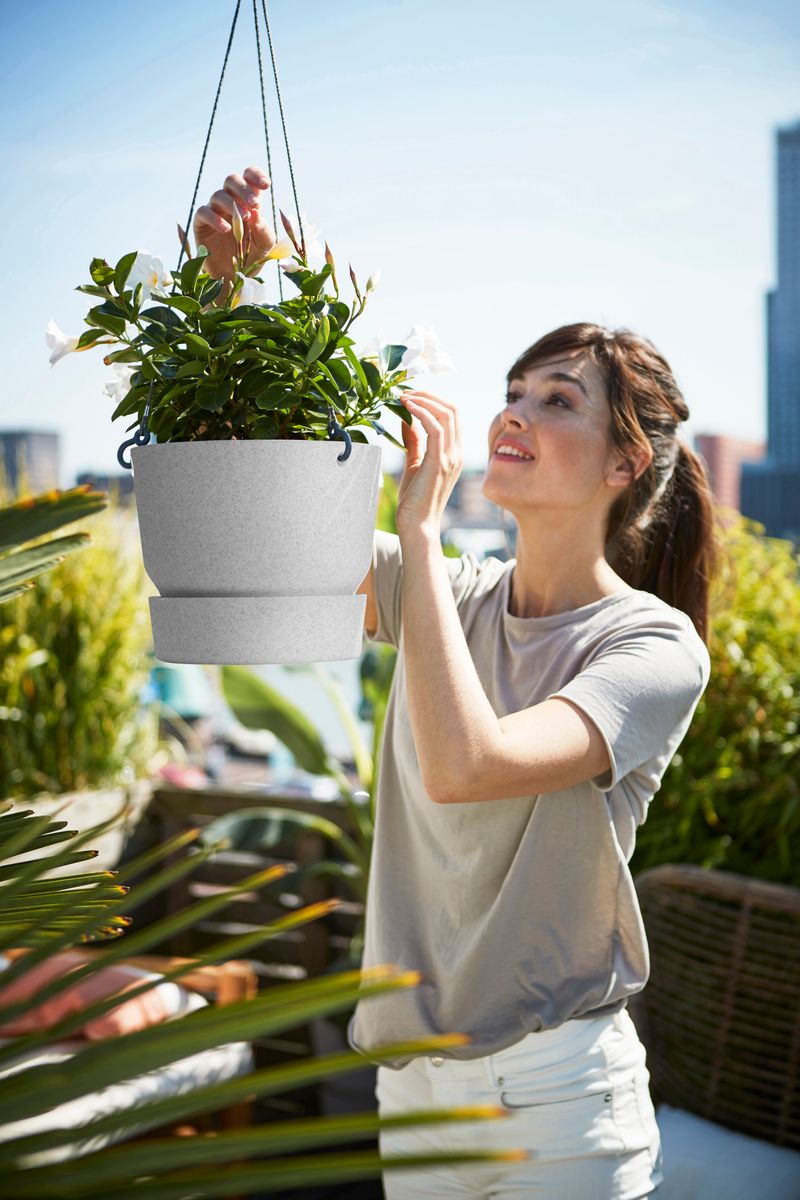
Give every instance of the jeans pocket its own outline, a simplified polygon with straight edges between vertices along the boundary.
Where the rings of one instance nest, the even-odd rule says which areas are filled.
[[[509,1120],[511,1144],[523,1145],[531,1150],[538,1161],[550,1162],[621,1154],[625,1149],[614,1112],[612,1091],[608,1090],[572,1098],[542,1101],[541,1096],[519,1087],[511,1087],[501,1091],[501,1102],[511,1113]],[[513,1137],[523,1137],[523,1142],[514,1142]]]

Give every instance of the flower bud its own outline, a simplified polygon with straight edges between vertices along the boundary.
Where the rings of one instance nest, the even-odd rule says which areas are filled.
[[[381,268],[377,268],[369,277],[366,285],[365,294],[366,294],[375,289],[380,278],[381,272]]]
[[[242,219],[237,206],[234,202],[231,218],[231,223],[233,235],[237,245],[241,245],[244,234],[244,228]]]
[[[280,216],[285,230],[298,254],[302,254],[301,248],[299,244],[294,230],[288,217],[279,209]]]

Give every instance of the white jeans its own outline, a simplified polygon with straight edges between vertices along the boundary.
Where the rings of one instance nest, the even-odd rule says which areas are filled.
[[[375,1092],[381,1118],[415,1109],[428,1110],[468,1104],[493,1104],[505,1107],[510,1115],[494,1119],[413,1127],[378,1134],[381,1157],[461,1150],[524,1149],[530,1157],[522,1162],[388,1169],[382,1174],[386,1200],[444,1200],[449,1197],[478,1197],[484,1200],[634,1200],[652,1195],[663,1180],[660,1137],[650,1093],[645,1051],[626,1008],[610,1015],[566,1022],[557,1028],[531,1033],[510,1047],[479,1059],[463,1060],[432,1056],[417,1057],[400,1069],[378,1066]]]

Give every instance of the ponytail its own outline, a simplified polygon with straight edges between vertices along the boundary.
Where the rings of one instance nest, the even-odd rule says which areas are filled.
[[[673,469],[661,495],[654,495],[642,518],[618,531],[614,553],[617,562],[614,569],[632,586],[650,592],[690,617],[700,637],[707,645],[709,636],[708,606],[710,585],[718,569],[719,549],[715,528],[716,516],[709,480],[702,460],[684,443],[676,439],[677,451]]]

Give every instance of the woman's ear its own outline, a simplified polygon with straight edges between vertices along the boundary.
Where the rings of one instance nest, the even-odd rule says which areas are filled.
[[[645,471],[652,460],[652,451],[648,449],[630,449],[627,456],[621,456],[618,451],[611,461],[611,469],[607,477],[607,481],[611,487],[625,487],[630,485]]]

